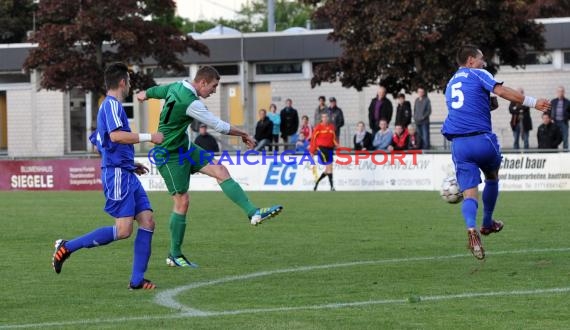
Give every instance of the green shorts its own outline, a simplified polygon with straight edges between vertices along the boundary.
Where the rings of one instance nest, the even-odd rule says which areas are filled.
[[[200,147],[192,143],[191,146],[192,151],[181,154],[177,151],[172,151],[168,160],[165,164],[157,166],[158,170],[165,182],[168,190],[171,195],[173,195],[177,193],[182,194],[187,192],[189,188],[191,174],[193,174],[201,170],[205,166],[210,164],[210,156]]]

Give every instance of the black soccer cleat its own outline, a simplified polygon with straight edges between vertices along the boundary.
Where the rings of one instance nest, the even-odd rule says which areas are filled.
[[[65,247],[65,243],[68,241],[62,239],[58,239],[55,243],[55,250],[53,256],[52,262],[52,266],[55,272],[58,274],[60,273],[64,262],[71,254],[71,252]]]
[[[481,234],[486,236],[491,234],[492,233],[496,233],[500,232],[503,228],[504,227],[504,223],[502,221],[496,220],[492,220],[491,227],[483,227],[483,225],[480,229],[480,232]]]
[[[157,288],[157,287],[154,283],[147,279],[143,279],[143,281],[138,285],[134,285],[131,283],[129,283],[129,290],[140,290],[138,289],[147,290],[153,290]]]

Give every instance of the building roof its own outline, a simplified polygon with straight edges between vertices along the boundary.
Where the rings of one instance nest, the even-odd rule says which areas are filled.
[[[302,31],[295,29],[290,31],[251,33],[244,33],[220,25],[199,35],[192,35],[192,37],[208,46],[210,50],[210,57],[200,55],[191,51],[181,55],[182,62],[189,64],[207,64],[236,63],[242,61],[261,62],[296,60],[327,61],[340,56],[342,52],[340,45],[330,40],[327,35],[333,30],[310,30]],[[566,18],[546,19],[535,20],[545,26],[544,36],[546,40],[545,46],[547,50],[556,49],[570,49],[570,17]],[[36,46],[32,44],[26,43],[24,44],[0,44],[0,72],[16,72],[21,71],[22,66],[31,48]],[[157,64],[153,59],[147,59],[143,62],[147,65]]]

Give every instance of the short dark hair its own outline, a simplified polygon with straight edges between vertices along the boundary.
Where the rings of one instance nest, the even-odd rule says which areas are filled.
[[[542,116],[549,116],[547,117],[551,118],[551,114],[548,112],[544,112],[543,111]]]
[[[399,93],[398,96],[398,98],[404,98],[405,100],[405,94],[401,93]]]
[[[214,80],[220,80],[220,76],[218,72],[214,67],[210,66],[202,66],[198,71],[195,76],[194,81],[197,82],[203,79],[208,83],[212,82]]]
[[[479,52],[479,48],[476,46],[471,44],[467,44],[460,47],[457,52],[456,57],[456,61],[459,66],[465,65],[469,57],[476,57]]]
[[[318,100],[322,100],[325,101],[326,99],[326,97],[324,96],[320,96],[319,95]]]
[[[129,70],[127,65],[121,62],[116,62],[109,64],[105,70],[104,75],[106,90],[109,90],[118,88],[120,81],[124,79],[127,83],[129,75]]]
[[[304,115],[300,118],[305,119],[308,121],[309,119],[307,115]]]

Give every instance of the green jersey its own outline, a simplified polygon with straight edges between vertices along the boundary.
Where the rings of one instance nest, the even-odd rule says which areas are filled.
[[[146,92],[147,98],[164,99],[165,102],[160,114],[158,131],[164,135],[164,140],[161,146],[171,152],[178,151],[181,147],[186,149],[190,146],[188,134],[188,127],[192,122],[195,119],[213,128],[218,132],[227,134],[231,126],[227,123],[222,121],[211,113],[199,99],[193,86],[187,80],[166,85],[151,87]]]

